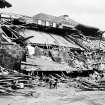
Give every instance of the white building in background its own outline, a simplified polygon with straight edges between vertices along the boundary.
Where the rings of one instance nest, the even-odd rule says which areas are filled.
[[[33,16],[33,22],[40,25],[48,26],[56,28],[56,27],[59,28],[67,27],[71,27],[71,28],[76,26],[78,23],[79,25],[79,23],[71,19],[70,19],[68,15],[64,15],[60,16],[59,17],[46,14],[42,13],[40,13],[38,14]]]

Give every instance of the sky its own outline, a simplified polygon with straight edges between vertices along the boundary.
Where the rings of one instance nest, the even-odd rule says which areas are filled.
[[[69,15],[70,18],[76,21],[85,25],[93,26],[102,29],[100,30],[105,30],[105,26],[104,22],[105,18],[105,0],[6,0],[9,1],[12,5],[12,7],[11,8],[1,9],[0,11],[5,12],[10,12],[24,15],[31,16],[36,15],[38,13],[45,13],[50,14],[56,16],[65,15]]]

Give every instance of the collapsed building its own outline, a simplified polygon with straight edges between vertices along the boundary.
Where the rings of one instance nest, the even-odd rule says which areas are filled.
[[[102,32],[97,28],[83,25],[71,19],[66,15],[60,16],[59,17],[46,14],[42,13],[40,13],[30,18],[30,17],[21,16],[16,14],[14,15],[13,14],[10,16],[15,16],[17,18],[3,17],[3,25],[1,25],[2,34],[1,38],[3,42],[14,43],[18,44],[20,46],[24,49],[27,45],[27,44],[34,48],[34,52],[33,55],[36,56],[40,56],[44,58],[43,63],[46,59],[48,60],[49,59],[53,62],[58,62],[56,63],[61,65],[57,66],[53,65],[53,63],[51,67],[51,63],[47,62],[42,65],[38,62],[33,62],[35,61],[42,60],[42,58],[40,59],[36,58],[32,60],[28,58],[27,62],[23,62],[19,64],[22,65],[26,65],[31,66],[27,69],[30,71],[33,69],[37,71],[54,71],[52,70],[59,71],[66,71],[64,70],[71,72],[71,71],[92,70],[93,67],[88,67],[89,64],[87,63],[90,58],[89,59],[84,55],[81,54],[84,53],[88,53],[100,50],[104,51],[105,47],[104,45],[105,41],[101,39],[102,35]],[[99,61],[94,62],[93,60],[92,62],[93,65]],[[65,63],[68,65],[63,65],[63,63]],[[66,67],[64,68],[61,66],[62,65]]]

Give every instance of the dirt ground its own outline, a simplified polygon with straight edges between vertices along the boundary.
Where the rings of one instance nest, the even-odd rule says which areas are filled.
[[[34,93],[34,98],[33,96],[29,96],[19,95],[20,94],[13,96],[0,96],[0,105],[105,105],[105,91],[83,91],[75,89],[72,87],[68,87],[64,84],[59,84],[59,87],[56,89],[50,89],[46,87],[37,87],[33,89],[29,89],[17,90],[22,92],[25,91],[36,91],[36,93]]]

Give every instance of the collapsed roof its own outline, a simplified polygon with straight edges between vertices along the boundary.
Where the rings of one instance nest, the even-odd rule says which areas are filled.
[[[66,40],[66,39],[61,36],[54,34],[42,32],[33,30],[25,29],[24,32],[20,32],[21,35],[25,37],[29,37],[30,35],[35,36],[33,38],[29,39],[30,43],[37,44],[35,43],[50,45],[54,45],[67,47],[74,48],[83,49],[81,47],[77,45],[71,40],[71,42]]]
[[[92,27],[81,24],[80,24],[77,22],[69,18],[70,17],[65,18],[64,14],[63,16],[59,16],[59,17],[46,14],[42,13],[40,13],[34,16],[33,17],[33,23],[22,25],[25,29],[26,29],[31,29],[29,30],[31,31],[27,30],[28,32],[25,31],[26,37],[27,35],[27,33],[30,34],[27,36],[31,35],[35,36],[34,37],[34,38],[30,40],[34,43],[50,44],[58,45],[63,46],[70,47],[74,46],[72,47],[79,48],[76,46],[80,46],[79,47],[87,50],[88,49],[92,49],[101,47],[99,46],[100,42],[101,34],[98,32],[100,31],[99,28]],[[52,27],[51,25],[53,22],[57,24],[63,25],[67,27],[66,28],[64,27],[60,28],[62,27]],[[38,22],[34,22],[37,20],[42,20],[42,24],[38,24]],[[47,25],[46,27],[46,22],[50,22],[49,25]],[[40,36],[40,38],[39,39],[36,37]],[[33,28],[33,30],[35,31],[31,32]],[[104,44],[100,44],[103,46],[104,46]],[[5,28],[4,29],[4,30],[6,34]],[[43,20],[44,22],[45,24],[43,24]],[[96,40],[98,41],[93,41]],[[68,43],[69,41],[69,45]],[[73,44],[70,44],[71,43]]]

